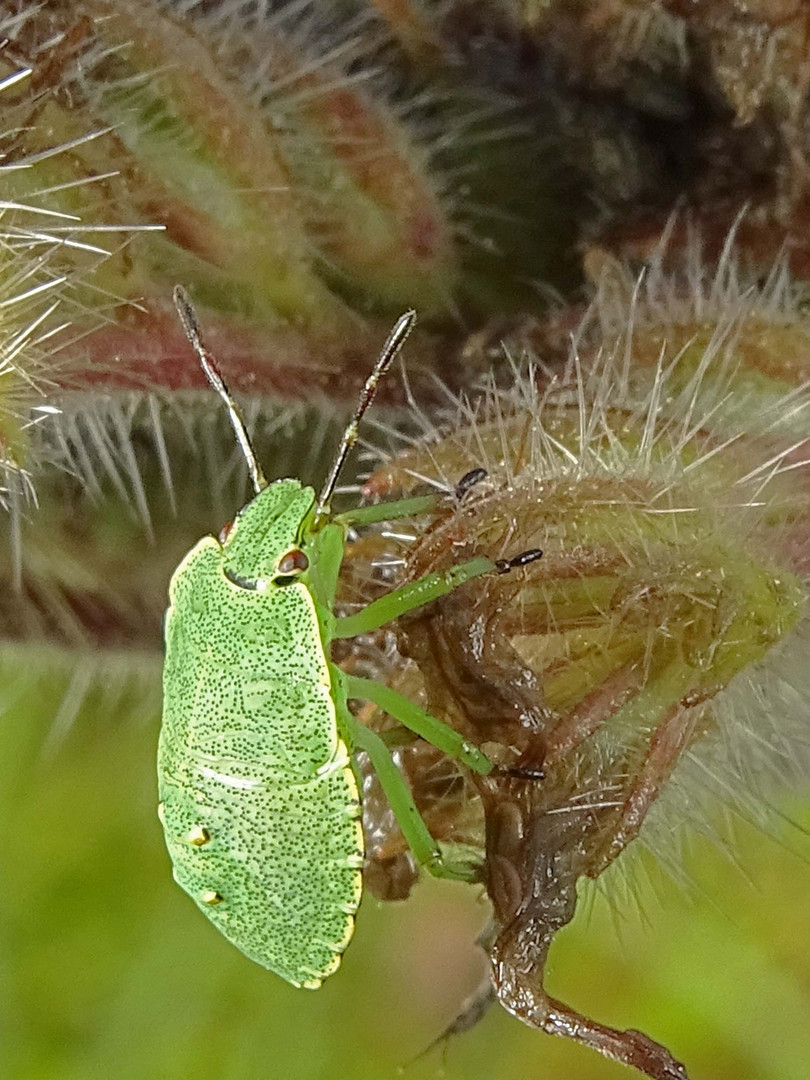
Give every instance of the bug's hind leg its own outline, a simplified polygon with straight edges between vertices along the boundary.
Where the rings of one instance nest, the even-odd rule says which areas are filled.
[[[373,702],[406,728],[449,756],[476,772],[487,775],[492,769],[492,764],[483,752],[467,741],[455,730],[418,706],[408,698],[382,683],[343,673],[342,677],[348,697]]]
[[[447,859],[425,824],[414,801],[406,780],[396,765],[388,748],[380,736],[357,720],[347,709],[344,719],[354,745],[367,753],[407,843],[418,862],[428,870],[433,876],[465,881],[479,880],[479,867],[477,863],[455,862]]]

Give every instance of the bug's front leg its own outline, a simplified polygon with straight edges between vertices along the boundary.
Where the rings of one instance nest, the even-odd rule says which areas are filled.
[[[442,503],[443,495],[438,493],[424,496],[415,496],[359,507],[336,516],[335,521],[346,526],[366,525],[395,520],[437,510]],[[466,473],[456,485],[454,493],[457,501],[461,502],[473,487],[488,475],[484,468],[474,468]]]
[[[437,494],[411,497],[359,507],[335,516],[334,523],[351,527],[369,525],[435,511],[440,505],[442,496]]]

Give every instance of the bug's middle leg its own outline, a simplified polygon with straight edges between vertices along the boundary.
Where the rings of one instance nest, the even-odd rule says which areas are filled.
[[[346,638],[373,631],[405,614],[424,606],[452,592],[472,579],[488,573],[502,574],[525,567],[542,556],[540,549],[530,549],[510,559],[492,560],[484,556],[477,557],[443,570],[427,574],[390,592],[369,604],[356,614],[336,619],[333,638]]]
[[[333,638],[346,638],[373,631],[405,614],[425,605],[451,592],[471,579],[495,570],[495,564],[487,557],[477,557],[442,571],[432,573],[400,587],[373,601],[357,613],[336,619]]]

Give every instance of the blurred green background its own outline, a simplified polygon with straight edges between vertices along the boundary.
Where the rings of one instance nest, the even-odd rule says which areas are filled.
[[[296,991],[242,957],[211,928],[172,881],[155,810],[154,760],[159,718],[159,670],[146,660],[140,675],[118,674],[112,664],[92,691],[54,658],[43,677],[29,678],[24,651],[3,659],[4,712],[0,724],[0,1075],[9,1080],[191,1080],[196,1078],[330,1080],[391,1077],[520,1080],[611,1080],[637,1075],[594,1054],[527,1029],[495,1007],[474,1030],[413,1061],[453,1018],[483,970],[483,958],[471,945],[487,914],[477,890],[450,883],[422,882],[407,902],[385,905],[366,897],[342,969],[317,993]],[[637,877],[642,913],[615,896],[586,895],[574,923],[553,946],[547,987],[600,1021],[643,1030],[666,1044],[688,1065],[691,1080],[806,1080],[810,1075],[810,944],[808,940],[809,842],[786,823],[783,843],[741,826],[738,837],[739,867],[709,844],[697,843],[685,860],[695,885],[689,892]],[[810,824],[810,807],[794,804],[785,810]],[[71,694],[80,706],[74,717],[65,710]]]

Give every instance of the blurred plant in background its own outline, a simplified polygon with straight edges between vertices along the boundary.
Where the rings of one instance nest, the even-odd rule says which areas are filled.
[[[459,595],[348,652],[344,660],[415,694],[504,763],[545,777],[469,780],[421,744],[398,751],[434,835],[481,849],[494,923],[484,935],[500,1000],[530,1024],[622,1051],[644,1068],[644,1037],[584,1022],[583,1015],[654,1032],[697,1077],[799,1078],[807,1075],[805,865],[759,837],[759,829],[802,847],[783,814],[804,821],[807,772],[807,366],[806,15],[791,2],[448,2],[205,0],[1,4],[0,495],[5,513],[1,611],[3,850],[9,853],[2,984],[10,1074],[16,1077],[161,1076],[385,1076],[413,1055],[482,975],[469,948],[486,915],[470,889],[421,890],[403,907],[375,913],[367,902],[344,970],[316,1001],[275,985],[210,933],[171,884],[154,814],[153,754],[159,710],[160,626],[169,575],[186,548],[230,517],[249,494],[240,458],[169,307],[178,280],[193,294],[212,350],[243,400],[268,475],[320,480],[340,426],[394,315],[417,306],[421,328],[408,344],[408,383],[392,378],[380,397],[370,495],[427,484],[449,494],[440,514],[359,538],[347,562],[346,604],[474,550],[545,548],[540,564]],[[622,1076],[626,1070],[557,1044],[503,1023],[494,1041],[473,1033],[447,1047],[454,1076]],[[370,777],[366,782],[369,887],[386,899],[405,897],[416,874]],[[554,952],[581,1017],[547,997],[542,975],[552,935],[571,918],[580,878],[597,879],[589,946],[566,933]],[[665,896],[655,944],[643,943],[627,893],[655,907],[648,874]],[[726,932],[710,906],[671,892],[695,878],[740,925]],[[488,1000],[489,974],[460,1026],[473,1022]],[[456,500],[457,480],[474,467],[488,474]],[[722,859],[738,854],[763,900]],[[625,954],[610,942],[608,909],[628,940]],[[681,1075],[660,1056],[649,1075]]]

